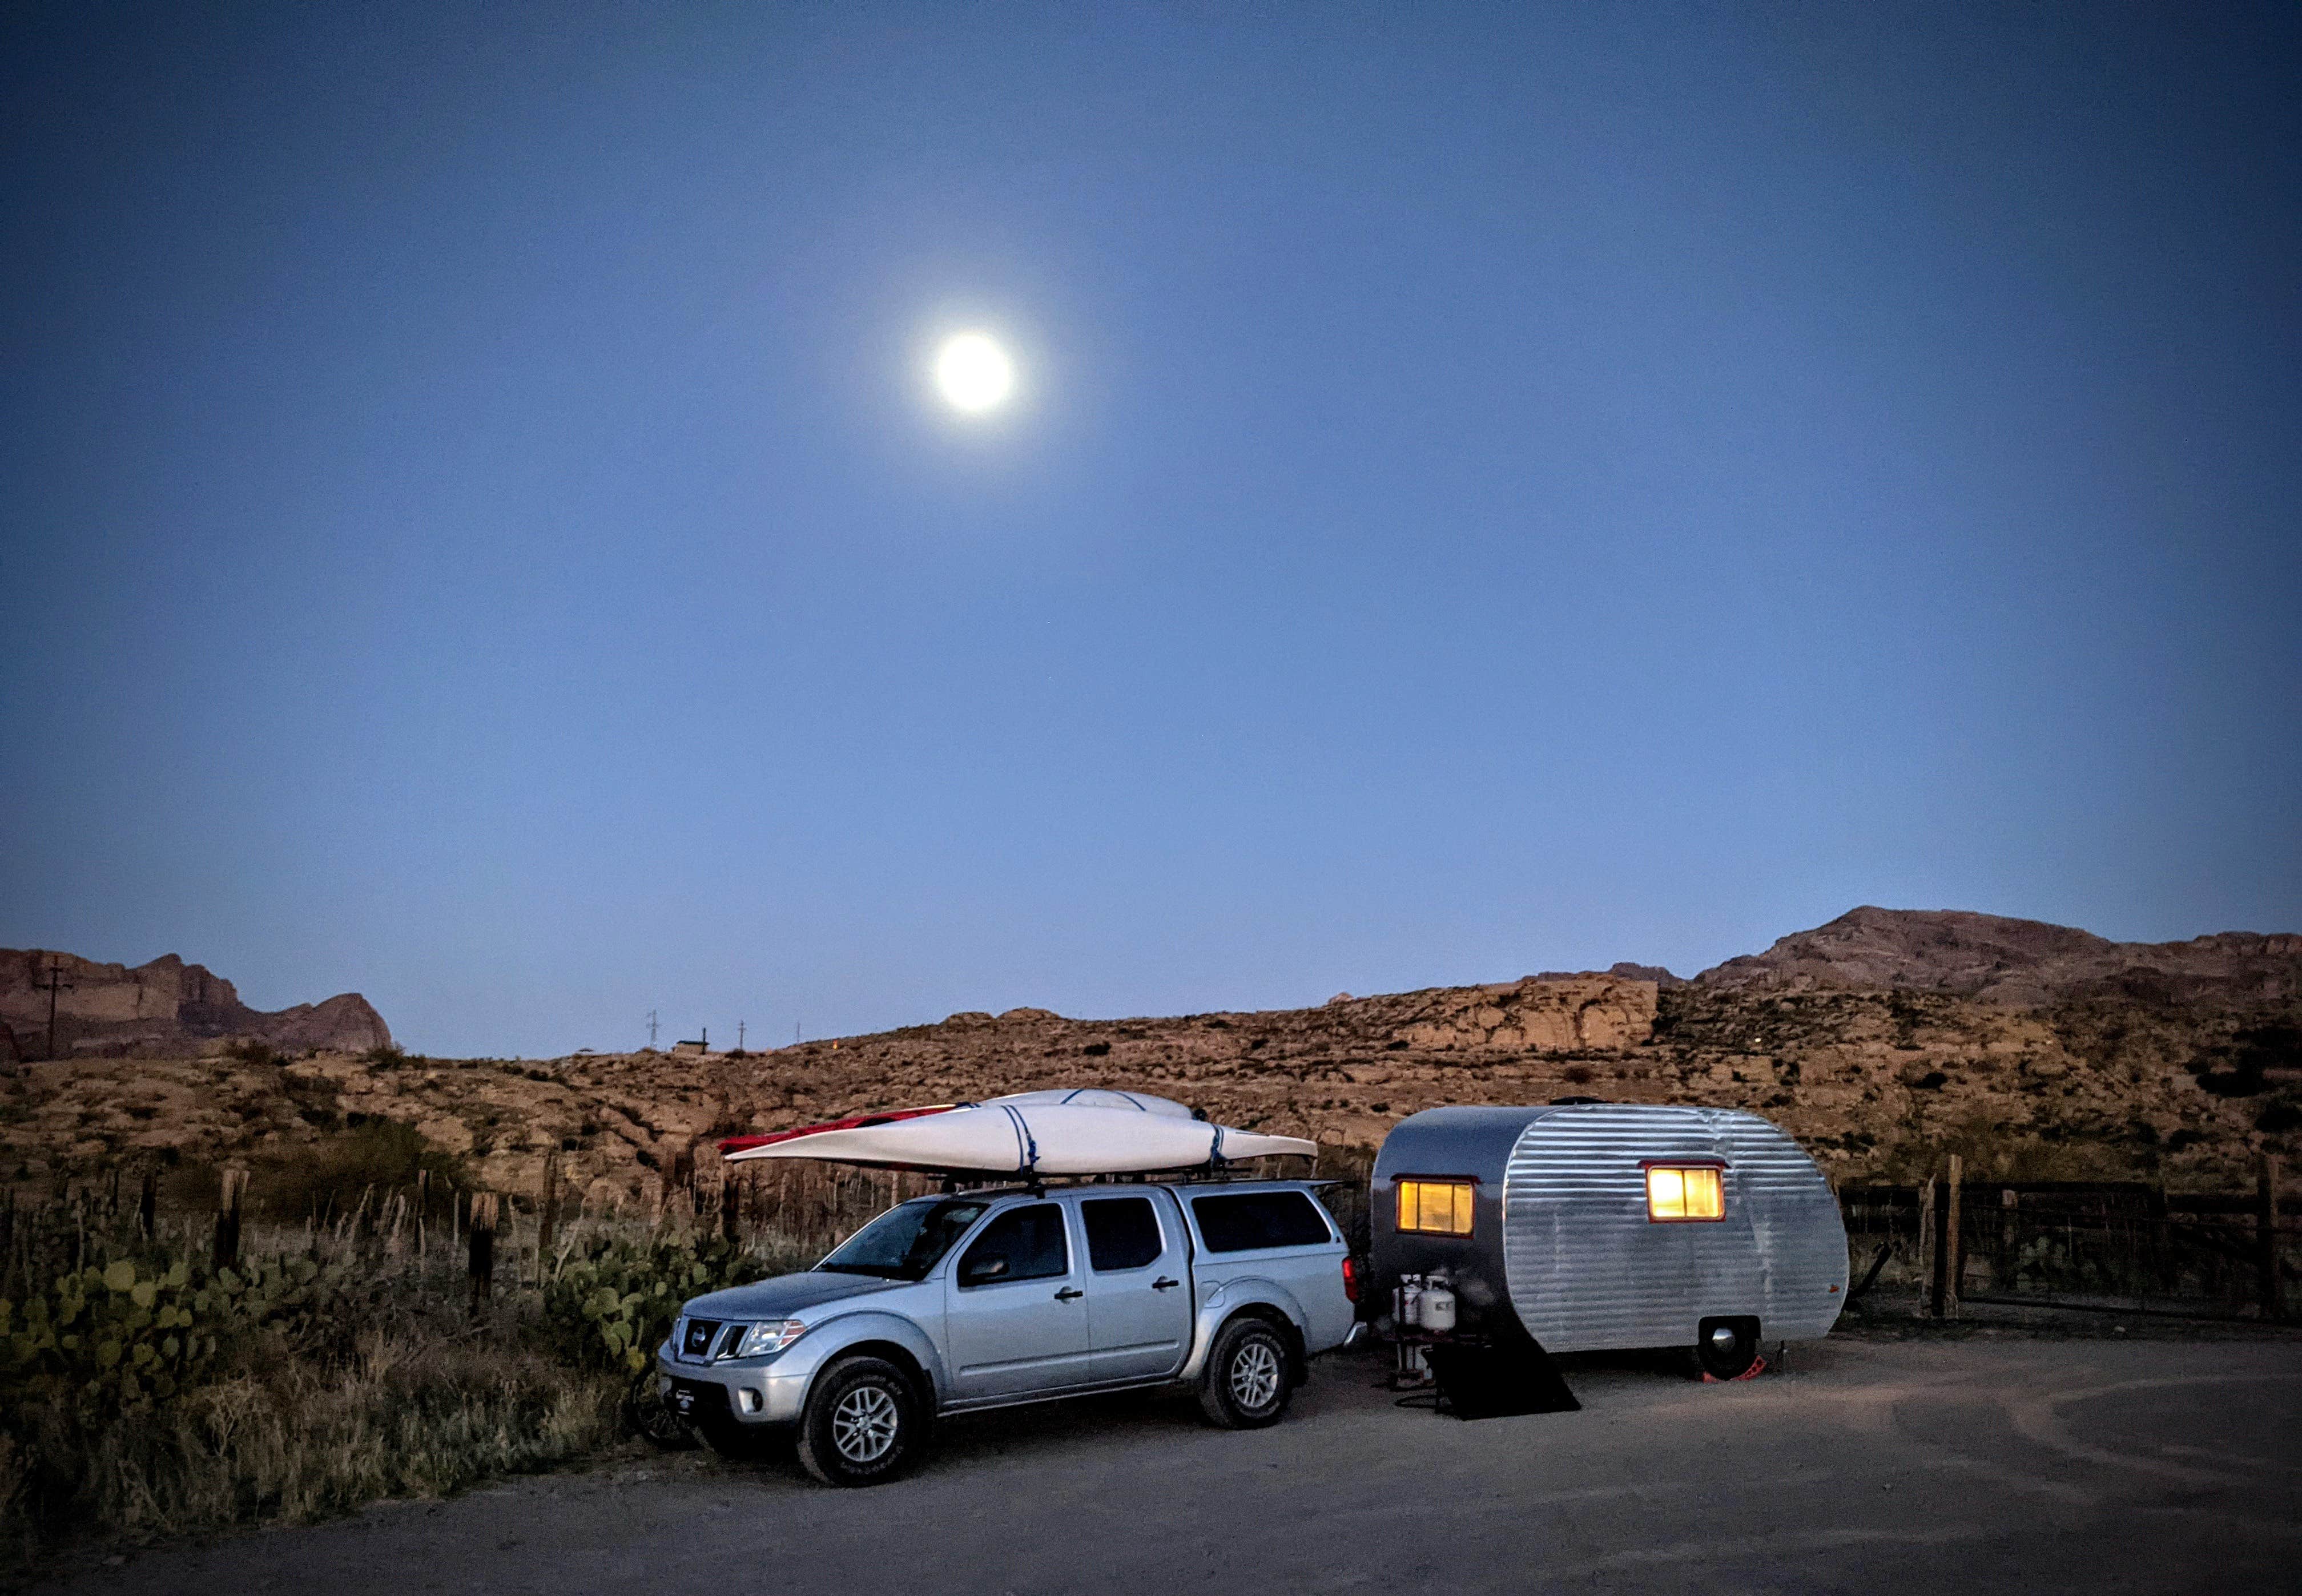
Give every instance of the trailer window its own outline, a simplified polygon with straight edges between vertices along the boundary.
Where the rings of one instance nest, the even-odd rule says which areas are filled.
[[[1464,1236],[1471,1235],[1474,1222],[1474,1183],[1469,1180],[1414,1179],[1401,1178],[1397,1183],[1397,1229],[1403,1232]]]
[[[1657,1222],[1718,1221],[1724,1218],[1722,1171],[1715,1166],[1650,1165],[1646,1172],[1647,1200],[1650,1220]]]

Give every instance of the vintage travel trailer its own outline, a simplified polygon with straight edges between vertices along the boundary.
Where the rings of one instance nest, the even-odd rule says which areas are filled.
[[[1439,1107],[1400,1121],[1379,1151],[1370,1196],[1373,1286],[1392,1295],[1399,1327],[1410,1340],[1505,1348],[1531,1337],[1546,1352],[1681,1347],[1696,1350],[1707,1372],[1729,1379],[1750,1369],[1761,1342],[1820,1338],[1832,1328],[1846,1298],[1847,1243],[1835,1194],[1811,1157],[1777,1126],[1748,1112],[1687,1106],[1570,1103],[1540,1107]]]

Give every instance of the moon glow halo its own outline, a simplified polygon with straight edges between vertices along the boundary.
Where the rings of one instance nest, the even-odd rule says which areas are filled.
[[[935,361],[935,381],[946,401],[962,413],[979,414],[995,408],[1007,399],[1015,385],[1012,362],[997,343],[984,334],[970,332],[952,337],[942,345]]]

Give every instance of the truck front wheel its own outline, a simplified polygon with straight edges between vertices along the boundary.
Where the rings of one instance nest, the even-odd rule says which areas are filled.
[[[879,1483],[897,1475],[917,1449],[921,1425],[917,1396],[903,1372],[885,1359],[860,1356],[834,1364],[817,1380],[804,1409],[797,1438],[797,1453],[803,1468],[819,1482],[839,1487]]]
[[[1266,1322],[1253,1317],[1231,1320],[1219,1331],[1201,1378],[1198,1399],[1208,1421],[1227,1429],[1264,1428],[1282,1417],[1292,1394],[1290,1350],[1281,1333]]]

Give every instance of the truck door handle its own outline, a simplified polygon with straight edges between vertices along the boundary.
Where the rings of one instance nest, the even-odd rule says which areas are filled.
[[[1066,1301],[1082,1297],[1085,1293],[1078,1289],[1067,1287],[1057,1291],[1054,1295],[1054,1300]]]
[[[1170,1278],[1161,1277],[1153,1283],[1153,1289],[1162,1291],[1176,1288],[1180,1283],[1177,1281]]]

